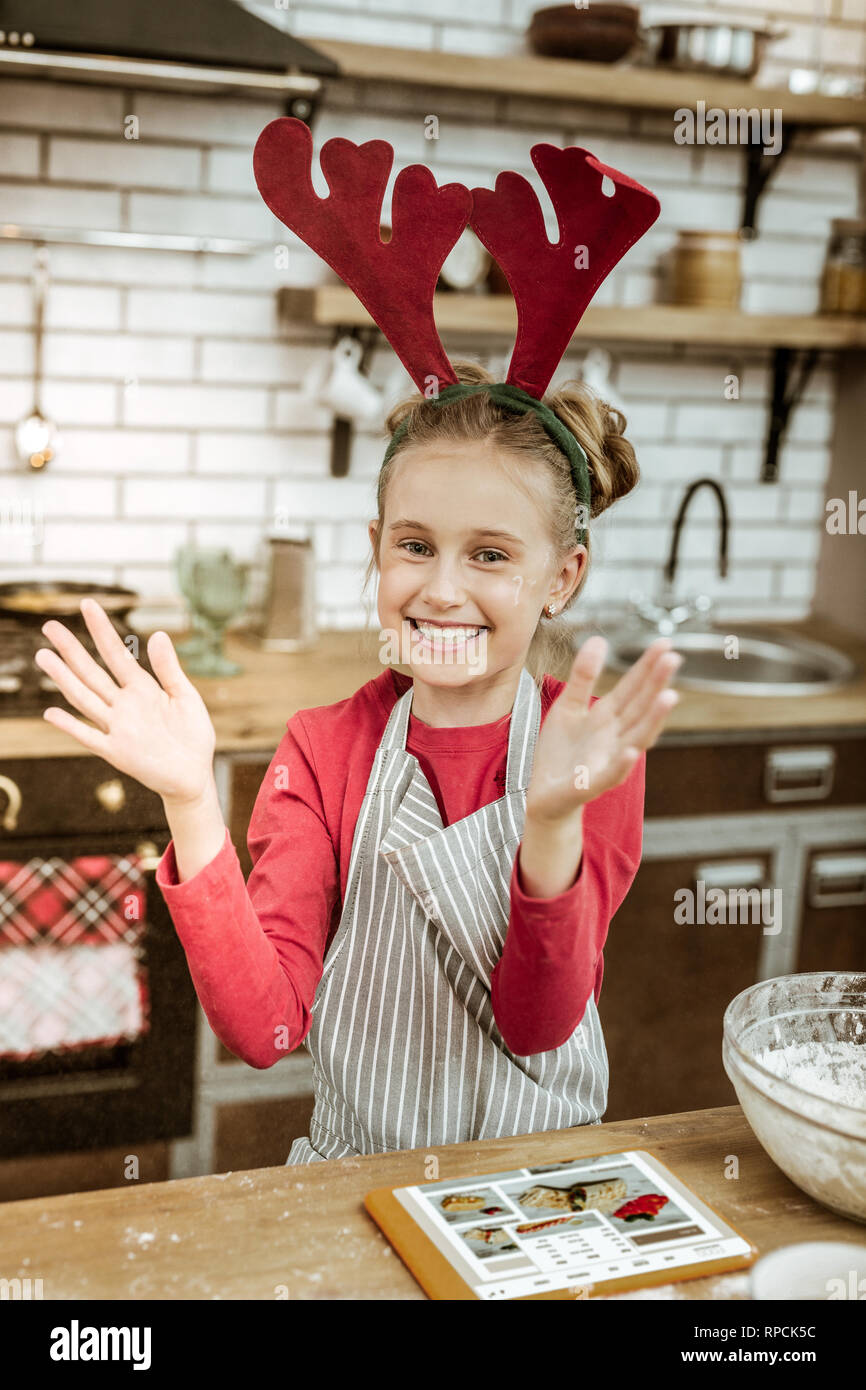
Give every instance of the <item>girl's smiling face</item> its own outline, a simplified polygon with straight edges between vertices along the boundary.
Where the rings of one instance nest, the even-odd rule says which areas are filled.
[[[512,674],[516,683],[543,608],[552,602],[558,609],[574,590],[586,561],[586,547],[578,546],[558,565],[542,506],[516,482],[501,453],[487,443],[444,443],[409,447],[397,457],[387,487],[379,550],[378,613],[383,630],[400,638],[401,661],[411,665],[415,677],[438,687],[464,687],[469,681]],[[370,539],[375,546],[377,521],[370,522]]]

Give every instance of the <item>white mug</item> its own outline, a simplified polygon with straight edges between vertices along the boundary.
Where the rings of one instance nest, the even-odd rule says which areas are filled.
[[[332,409],[337,416],[352,419],[357,425],[381,423],[384,405],[382,395],[360,371],[362,347],[359,341],[348,336],[339,340],[332,353],[332,364],[330,374],[319,388],[317,396],[318,403]]]

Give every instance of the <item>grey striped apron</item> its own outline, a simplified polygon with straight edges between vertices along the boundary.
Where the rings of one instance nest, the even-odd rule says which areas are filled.
[[[524,824],[526,795],[540,720],[540,696],[530,673],[523,669],[510,721],[505,796],[444,829],[436,800],[416,758],[405,749],[413,686],[395,703],[376,753],[354,834],[344,906],[315,995],[306,1046],[312,1058],[315,1100],[309,1135],[292,1144],[287,1165],[599,1123],[607,1105],[608,1059],[593,994],[577,1029],[561,1047],[526,1057],[511,1053],[496,1026],[490,998],[490,976],[502,953],[510,912],[510,879]]]

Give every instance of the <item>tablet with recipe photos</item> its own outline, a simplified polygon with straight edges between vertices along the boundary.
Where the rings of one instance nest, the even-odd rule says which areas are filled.
[[[631,1150],[592,1155],[552,1164],[368,1192],[364,1205],[427,1294],[434,1299],[476,1299],[491,1300],[594,1297],[639,1286],[667,1283],[729,1271],[751,1265],[759,1251],[648,1150]]]

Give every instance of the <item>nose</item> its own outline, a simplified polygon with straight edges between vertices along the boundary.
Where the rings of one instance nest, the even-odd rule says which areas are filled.
[[[467,592],[460,573],[459,565],[445,556],[440,555],[428,573],[421,597],[432,606],[444,608],[455,606],[462,607],[466,603]]]

